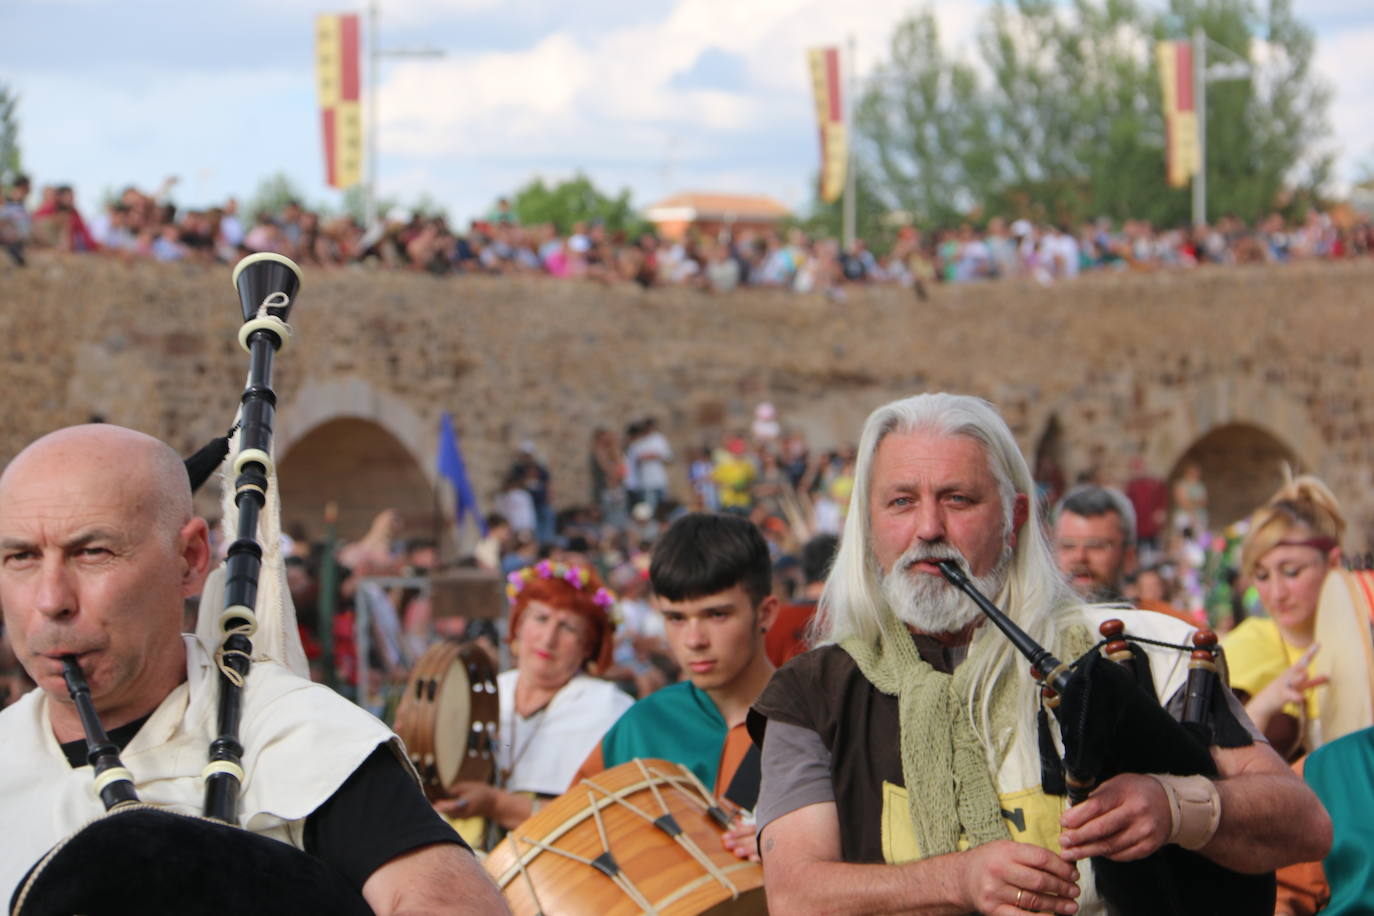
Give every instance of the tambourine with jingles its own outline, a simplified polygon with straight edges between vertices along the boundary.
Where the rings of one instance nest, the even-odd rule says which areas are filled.
[[[451,797],[455,784],[466,781],[491,782],[495,773],[495,754],[499,713],[498,689],[494,669],[487,653],[477,646],[447,639],[430,647],[419,659],[409,678],[396,715],[394,729],[401,738],[431,800]]]

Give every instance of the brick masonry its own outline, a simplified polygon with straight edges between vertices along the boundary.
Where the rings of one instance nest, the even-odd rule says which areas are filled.
[[[431,514],[438,417],[453,412],[478,496],[488,497],[517,443],[530,438],[551,466],[559,503],[585,500],[590,428],[655,414],[680,453],[748,425],[754,404],[768,399],[819,448],[854,440],[866,411],[892,397],[939,388],[979,394],[998,404],[1028,455],[1034,455],[1053,419],[1061,431],[1056,449],[1067,476],[1094,465],[1109,479],[1123,479],[1132,453],[1165,475],[1187,454],[1201,462],[1218,518],[1235,518],[1273,489],[1281,457],[1323,475],[1341,498],[1353,523],[1346,547],[1363,550],[1374,541],[1374,413],[1369,312],[1374,265],[1369,261],[1132,275],[1100,275],[1053,287],[1009,283],[935,289],[929,303],[891,288],[849,290],[846,302],[760,290],[719,297],[683,289],[645,291],[537,278],[438,278],[358,270],[308,271],[292,320],[296,336],[277,362],[278,445],[287,515],[315,528],[325,500],[341,503],[344,534],[356,533],[379,507],[395,504],[419,530]],[[22,271],[0,265],[0,335],[5,395],[0,411],[0,462],[44,431],[97,416],[157,434],[186,454],[230,424],[248,365],[235,337],[242,318],[225,269],[51,255]]]

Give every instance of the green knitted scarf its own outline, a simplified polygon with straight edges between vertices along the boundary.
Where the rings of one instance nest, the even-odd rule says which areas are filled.
[[[956,851],[962,834],[973,847],[1009,836],[986,753],[967,714],[967,698],[973,689],[970,666],[962,663],[952,675],[939,673],[921,658],[909,632],[893,614],[886,614],[877,645],[852,638],[839,643],[879,692],[898,697],[902,772],[915,834],[923,859]],[[1018,729],[1015,691],[1031,687],[1028,673],[1025,684],[1017,686],[1012,678],[1003,678],[990,701],[993,735],[1009,735]],[[1066,648],[1086,651],[1093,645],[1084,626],[1068,626],[1060,639]],[[995,759],[1003,759],[1009,748],[998,748]]]

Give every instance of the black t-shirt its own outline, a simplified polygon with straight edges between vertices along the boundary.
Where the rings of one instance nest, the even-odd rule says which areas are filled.
[[[380,744],[331,797],[306,818],[304,835],[305,851],[335,867],[358,891],[373,872],[396,856],[433,843],[454,843],[469,848],[459,835],[437,814],[389,744]],[[149,718],[145,717],[110,731],[108,736],[122,750]],[[60,745],[72,767],[87,765],[87,751],[84,739]]]

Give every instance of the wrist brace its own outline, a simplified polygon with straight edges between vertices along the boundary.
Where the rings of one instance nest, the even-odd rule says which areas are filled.
[[[1171,828],[1167,841],[1191,850],[1198,850],[1207,844],[1217,832],[1221,818],[1221,798],[1213,781],[1204,776],[1179,776],[1168,774],[1146,774],[1158,782],[1164,790],[1169,802],[1171,817]]]

